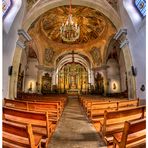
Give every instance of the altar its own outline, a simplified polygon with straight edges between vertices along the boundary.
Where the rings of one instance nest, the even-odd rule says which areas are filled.
[[[80,92],[80,90],[78,89],[71,89],[67,90],[67,93],[68,97],[73,97],[76,98],[74,97],[79,98]]]

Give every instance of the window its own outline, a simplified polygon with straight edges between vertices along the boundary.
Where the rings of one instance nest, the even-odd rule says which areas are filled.
[[[135,5],[138,10],[142,16],[142,17],[146,16],[146,0],[135,0]]]
[[[2,0],[2,11],[3,17],[6,16],[12,6],[12,0]]]

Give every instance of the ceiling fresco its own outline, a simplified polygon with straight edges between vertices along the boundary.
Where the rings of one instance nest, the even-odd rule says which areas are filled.
[[[74,44],[85,43],[89,42],[89,41],[97,39],[103,37],[104,34],[106,34],[108,26],[107,20],[104,16],[104,15],[97,11],[91,8],[80,6],[72,6],[72,9],[73,21],[78,23],[77,24],[80,26],[80,35],[79,39],[74,42]],[[63,7],[58,7],[50,10],[44,14],[39,17],[37,23],[36,21],[36,25],[38,24],[42,33],[50,40],[64,44],[60,36],[60,28],[63,22],[65,23],[66,22],[69,11],[69,6],[61,6]]]
[[[36,52],[39,56],[39,60],[40,64],[44,64],[48,66],[52,66],[54,62],[54,59],[64,52],[66,53],[69,51],[75,50],[78,53],[82,53],[88,57],[90,61],[92,61],[95,65],[99,65],[103,61],[102,56],[106,47],[106,45],[112,36],[115,34],[116,30],[115,26],[112,23],[108,18],[97,10],[88,7],[82,6],[73,6],[72,4],[72,7],[73,21],[80,25],[80,38],[74,42],[73,43],[69,43],[63,42],[60,36],[60,28],[63,22],[66,22],[68,16],[69,10],[69,6],[62,6],[51,9],[46,12],[37,18],[32,24],[28,30],[29,35],[31,36],[36,45],[35,47]],[[99,54],[98,56],[96,55]]]
[[[27,0],[27,10],[31,9],[36,2],[38,2],[38,0]],[[117,10],[117,0],[105,0],[116,10]],[[46,1],[45,2],[48,0],[42,0],[40,2]]]

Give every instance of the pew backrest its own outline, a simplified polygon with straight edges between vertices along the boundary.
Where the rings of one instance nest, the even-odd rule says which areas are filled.
[[[110,135],[113,133],[118,132],[123,130],[124,123],[125,121],[129,121],[141,119],[145,117],[144,115],[145,115],[146,108],[145,106],[142,106],[138,107],[122,110],[110,112],[105,111],[104,114],[104,118],[101,130],[103,136]]]
[[[28,111],[16,109],[7,107],[3,107],[3,119],[6,120],[18,123],[26,124],[30,124],[31,122],[32,126],[36,126],[45,128],[47,138],[48,137],[50,136],[50,128],[49,130],[51,123],[50,121],[49,123],[48,114],[47,112],[40,112]]]

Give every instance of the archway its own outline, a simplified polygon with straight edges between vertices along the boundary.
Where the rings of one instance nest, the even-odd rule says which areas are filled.
[[[70,63],[65,64],[59,71],[58,74],[58,86],[60,93],[63,93],[68,90],[73,90],[78,89],[80,92],[85,93],[88,91],[88,84],[89,86],[88,79],[88,72],[82,64],[74,62]]]
[[[94,77],[93,72],[91,69],[92,65],[88,57],[79,53],[77,53],[71,52],[73,53],[69,53],[61,55],[56,61],[56,71],[54,76],[53,74],[53,78],[55,81],[56,86],[57,86],[60,93],[66,93],[67,90],[71,90],[77,89],[79,92],[84,93],[88,93],[90,90],[91,85],[94,85]]]

